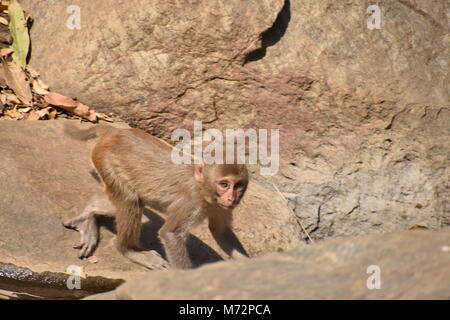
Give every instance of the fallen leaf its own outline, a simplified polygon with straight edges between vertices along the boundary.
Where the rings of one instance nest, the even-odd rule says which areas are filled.
[[[10,18],[9,28],[13,38],[13,42],[11,47],[14,51],[13,56],[14,61],[24,68],[26,65],[26,60],[28,53],[30,41],[23,10],[20,4],[15,0],[13,0],[8,7],[8,14]]]
[[[45,95],[49,93],[49,91],[45,89],[48,89],[48,85],[47,87],[40,79],[34,79],[32,84],[33,90],[36,93],[41,95]]]
[[[55,119],[57,114],[56,110],[55,109],[51,107],[46,107],[48,108],[41,109],[36,111],[36,113],[41,117],[39,118],[44,119],[47,117],[50,119]]]
[[[60,108],[93,122],[97,120],[96,111],[90,110],[88,106],[74,100],[66,96],[54,92],[50,92],[44,96],[44,100],[48,103],[55,106],[60,107]]]
[[[42,81],[41,79],[36,79],[41,87],[46,90],[49,90],[49,86]]]
[[[10,24],[9,23],[8,20],[3,17],[0,17],[0,23],[6,25]]]
[[[29,107],[20,107],[22,108],[17,108],[17,112],[18,111],[22,113],[26,113],[30,111],[31,110],[33,110]]]
[[[114,120],[105,114],[103,113],[96,112],[97,117],[99,120],[103,120],[109,122],[114,122]]]
[[[9,93],[5,93],[6,101],[9,104],[18,104],[22,103],[20,101],[15,94]]]
[[[95,256],[91,256],[86,259],[91,263],[94,264],[98,263],[98,258]]]
[[[32,76],[30,77],[36,78],[40,75],[34,68],[29,65],[28,66],[27,64],[26,69],[29,73]]]
[[[31,105],[32,99],[32,92],[28,81],[25,73],[22,68],[18,65],[12,62],[7,62],[3,60],[2,62],[3,76],[8,86],[13,90],[16,95],[23,103],[27,105]]]
[[[2,44],[3,45],[10,45],[13,43],[13,39],[12,37],[8,26],[3,24],[0,24],[0,41]],[[0,17],[1,19],[1,15]]]
[[[6,56],[13,52],[13,50],[12,49],[8,47],[9,48],[0,48],[0,56]]]
[[[38,120],[42,118],[40,114],[39,113],[34,111],[33,109],[31,112],[29,112],[25,118],[25,120],[29,120],[33,121]]]
[[[49,115],[49,111],[48,108],[44,108],[46,109],[41,109],[36,111],[37,115],[38,113],[40,117],[43,118],[44,118]]]
[[[14,120],[20,120],[24,118],[23,114],[19,112],[15,109],[9,109],[4,112],[5,115]]]
[[[2,66],[1,68],[0,66],[0,86],[3,87],[7,87],[7,82],[6,84],[5,76],[3,70]]]
[[[56,119],[58,113],[57,110],[53,109],[55,108],[53,108],[49,107],[45,109],[48,109],[49,114],[49,118],[52,119]]]

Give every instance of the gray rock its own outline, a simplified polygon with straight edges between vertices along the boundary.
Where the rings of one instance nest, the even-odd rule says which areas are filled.
[[[63,132],[63,126],[69,120],[32,122],[0,121],[0,182],[0,289],[2,285],[2,277],[38,281],[42,286],[51,285],[44,280],[52,278],[51,273],[64,274],[70,265],[82,266],[89,277],[102,277],[110,279],[126,279],[133,273],[146,270],[122,257],[115,248],[114,223],[112,219],[101,219],[101,239],[99,246],[94,253],[96,260],[78,260],[77,251],[72,248],[79,240],[79,233],[62,227],[62,220],[80,213],[92,195],[102,192],[102,187],[92,174],[92,166],[90,160],[90,150],[94,141],[83,142],[72,140]],[[285,202],[272,191],[253,183],[249,188],[249,192],[235,216],[236,233],[252,256],[289,249],[303,243],[300,228],[296,223],[294,215],[288,210]],[[189,242],[190,252],[196,265],[222,260],[224,256],[210,235],[205,221],[194,233]],[[143,232],[141,241],[145,247],[163,252],[157,237],[157,230],[164,222],[163,218],[154,213],[147,211],[143,221]],[[61,278],[58,282],[63,285]]]
[[[294,0],[278,1],[210,1],[180,6],[152,1],[77,1],[81,11],[81,30],[70,30],[64,26],[69,14],[65,13],[70,1],[50,0],[45,2],[22,0],[24,7],[33,14],[35,21],[31,34],[33,45],[31,64],[41,71],[44,80],[55,90],[77,98],[101,111],[114,112],[130,122],[158,136],[168,138],[174,128],[191,126],[193,120],[203,120],[206,128],[280,128],[281,166],[279,174],[271,179],[289,198],[291,206],[315,239],[404,229],[419,224],[434,230],[450,226],[450,156],[450,120],[448,86],[448,25],[445,2],[393,1],[377,1],[381,12],[381,29],[369,29],[367,25],[369,4],[363,0],[337,1]]]
[[[243,63],[247,54],[261,47],[260,35],[271,26],[283,4],[283,0],[270,0],[266,1],[248,0],[185,2],[180,3],[140,0],[127,1],[115,0],[94,1],[82,0],[76,3],[80,11],[80,29],[69,29],[66,25],[72,15],[66,12],[69,6],[75,4],[69,0],[50,0],[44,3],[27,0],[22,0],[22,6],[36,18],[31,33],[33,45],[31,64],[39,70],[51,89],[75,97],[99,110],[118,113],[127,120],[138,123],[150,132],[169,135],[172,130],[184,124],[189,125],[196,113],[203,113],[205,118],[214,119],[214,110],[203,110],[205,105],[211,106],[210,92],[200,93],[196,90],[212,80],[221,78],[230,65]],[[192,111],[191,106],[203,99],[207,99]],[[183,96],[184,104],[178,102]]]
[[[403,232],[330,240],[282,253],[278,253],[236,263],[224,262],[202,267],[188,272],[182,271],[155,272],[137,276],[124,284],[112,292],[91,296],[86,299],[319,299],[450,299],[450,276],[447,271],[450,261],[450,232],[412,231]],[[379,274],[380,286],[377,290],[375,278]]]
[[[247,89],[247,95],[254,103],[259,120],[257,124],[264,127],[280,122],[283,165],[275,182],[284,191],[290,194],[290,204],[315,239],[390,231],[407,228],[417,224],[433,229],[446,228],[450,225],[450,125],[450,101],[448,87],[448,22],[444,3],[409,1],[378,1],[381,12],[381,29],[370,30],[367,25],[369,3],[362,1],[293,1],[286,1],[285,8],[270,31],[262,39],[267,45],[261,59],[247,65],[247,72],[260,72],[259,79],[267,79],[264,87]]]

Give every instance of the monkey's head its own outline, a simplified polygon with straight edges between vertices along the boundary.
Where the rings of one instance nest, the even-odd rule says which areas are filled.
[[[247,188],[248,182],[248,172],[245,165],[237,164],[201,164],[195,165],[194,172],[194,176],[202,191],[205,199],[209,204],[216,205],[227,210],[233,210],[239,203]]]

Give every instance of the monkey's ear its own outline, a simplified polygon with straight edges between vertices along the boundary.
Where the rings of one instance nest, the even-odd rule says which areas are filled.
[[[204,173],[203,175],[204,166],[205,166],[203,162],[199,164],[197,164],[195,165],[194,170],[194,177],[196,181],[201,183],[204,182]]]

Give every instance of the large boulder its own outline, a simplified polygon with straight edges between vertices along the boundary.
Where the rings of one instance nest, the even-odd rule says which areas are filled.
[[[78,260],[77,251],[72,248],[79,240],[79,234],[62,226],[62,220],[79,214],[92,196],[102,192],[102,185],[93,177],[90,159],[90,149],[95,141],[82,142],[73,140],[65,135],[63,127],[68,120],[28,122],[0,121],[0,182],[0,289],[5,283],[3,277],[27,281],[38,281],[43,287],[55,284],[65,286],[64,279],[60,279],[56,274],[64,274],[70,265],[82,266],[86,274],[95,282],[93,277],[102,277],[108,279],[126,279],[135,272],[146,270],[130,262],[119,254],[115,248],[114,223],[112,219],[101,219],[101,241],[91,260]],[[249,187],[248,194],[236,213],[234,223],[237,236],[252,256],[290,249],[303,243],[300,228],[284,200],[274,192],[253,182]],[[210,235],[205,221],[194,233],[189,242],[189,250],[196,266],[206,263],[222,260],[224,256]],[[163,218],[154,213],[147,211],[145,216],[141,241],[145,247],[159,251],[164,254],[157,238],[157,230],[164,222]],[[95,289],[100,290],[110,289],[120,283],[116,281]],[[47,280],[55,277],[60,280]]]
[[[152,1],[77,1],[81,14],[81,29],[68,29],[65,24],[70,15],[66,10],[72,1],[50,0],[45,2],[22,0],[22,4],[36,18],[31,33],[33,45],[30,63],[40,70],[44,79],[53,89],[78,98],[85,103],[105,112],[113,111],[131,123],[166,139],[174,128],[190,126],[193,120],[203,120],[206,128],[280,128],[281,164],[279,174],[272,179],[289,199],[291,207],[315,239],[404,229],[416,225],[437,229],[449,226],[448,212],[450,193],[449,177],[450,119],[448,87],[448,26],[445,2],[393,1],[377,1],[381,20],[380,29],[368,29],[368,4],[365,0],[205,1],[175,4]]]
[[[378,1],[382,29],[369,29],[367,23],[372,13],[367,12],[370,4],[362,0],[340,1],[308,1],[288,0],[273,29],[264,35],[263,42],[266,48],[260,52],[260,59],[246,66],[248,73],[256,75],[251,79],[266,79],[263,86],[248,87],[245,91],[256,110],[259,126],[272,126],[279,121],[284,164],[275,182],[291,193],[290,204],[315,238],[321,238],[389,231],[419,225],[435,229],[448,227],[450,223],[448,212],[450,205],[450,138],[450,100],[448,87],[449,53],[448,21],[445,3],[412,1]]]
[[[87,299],[227,299],[231,300],[240,299],[264,300],[271,299],[450,299],[450,277],[448,273],[448,267],[450,263],[450,232],[442,231],[438,233],[429,231],[404,231],[399,233],[337,239],[330,240],[282,253],[273,254],[234,264],[227,262],[202,267],[188,273],[181,271],[156,272],[136,276],[114,291],[89,297]]]
[[[35,19],[31,32],[33,46],[30,63],[41,72],[43,78],[52,89],[77,98],[100,110],[117,113],[127,120],[137,123],[154,133],[166,134],[183,124],[188,126],[197,113],[201,113],[212,122],[215,117],[211,98],[215,93],[202,86],[222,77],[230,65],[243,63],[249,53],[261,47],[261,34],[273,24],[283,4],[283,0],[258,1],[254,0],[238,0],[222,1],[218,0],[182,2],[137,0],[128,1],[112,0],[99,1],[81,0],[76,3],[80,14],[80,29],[69,29],[65,22],[74,23],[73,17],[78,13],[70,10],[73,0],[50,0],[44,3],[25,0],[21,4]],[[238,112],[236,103],[232,108]]]

